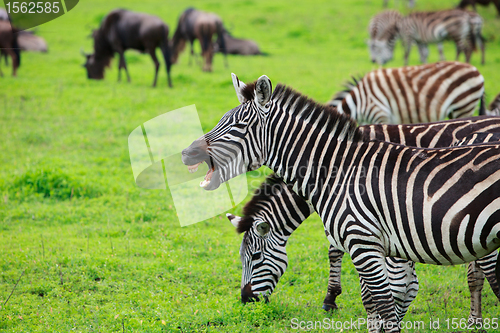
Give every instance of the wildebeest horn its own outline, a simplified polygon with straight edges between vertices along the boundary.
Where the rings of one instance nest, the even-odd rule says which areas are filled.
[[[84,49],[82,46],[80,50],[81,54],[85,57],[88,57],[89,55],[90,54],[86,54],[84,51]]]

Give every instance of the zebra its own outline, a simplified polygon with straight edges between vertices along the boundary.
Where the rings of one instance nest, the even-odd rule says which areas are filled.
[[[479,14],[458,9],[453,9],[444,11],[430,12],[415,12],[410,14],[395,22],[394,25],[389,25],[385,33],[379,34],[378,43],[378,47],[372,55],[381,66],[391,59],[394,48],[394,43],[397,38],[401,38],[404,50],[404,60],[405,66],[408,65],[408,58],[413,43],[417,44],[419,51],[421,63],[426,63],[428,56],[428,43],[437,43],[440,56],[440,60],[444,62],[443,46],[442,42],[446,39],[450,39],[454,41],[457,49],[456,56],[457,61],[460,53],[464,52],[466,58],[466,62],[470,62],[470,58],[473,50],[478,45],[482,52],[482,64],[484,64],[485,53],[484,46],[484,38],[482,35],[483,19]]]
[[[375,16],[371,19],[368,27],[370,38],[367,43],[369,47],[369,50],[372,63],[378,63],[382,66],[385,62],[392,61],[395,44],[399,36],[397,28],[397,24],[403,17],[397,10],[386,10]]]
[[[352,119],[330,107],[319,104],[281,83],[273,90],[271,80],[265,74],[252,84],[244,84],[232,73],[237,96],[241,104],[226,113],[215,127],[182,151],[182,161],[188,168],[205,161],[209,170],[200,184],[205,190],[215,190],[224,182],[237,175],[229,166],[233,164],[233,157],[241,153],[241,166],[236,169],[240,174],[266,165],[294,189],[297,194],[310,201],[322,220],[328,240],[336,248],[348,253],[366,289],[363,299],[366,311],[371,310],[366,304],[372,304],[381,321],[385,332],[401,332],[390,287],[385,258],[391,256],[427,264],[450,265],[474,261],[491,253],[500,247],[500,220],[497,216],[500,198],[500,144],[484,144],[444,148],[419,148],[379,141],[366,141]],[[500,276],[500,262],[497,260],[496,274]]]
[[[244,233],[240,251],[242,266],[241,298],[243,303],[260,299],[254,292],[260,292],[265,298],[272,293],[288,265],[286,246],[288,239],[304,220],[314,212],[313,207],[293,192],[292,188],[283,183],[280,178],[273,174],[267,178],[255,192],[254,197],[243,207],[243,218],[229,213],[225,214],[239,233]],[[398,320],[402,320],[407,311],[412,300],[416,297],[419,285],[413,262],[396,258],[386,258],[393,296],[395,298]],[[340,274],[341,260],[344,253],[330,246],[329,252],[330,262],[330,269],[329,290],[335,293],[334,297],[330,299],[328,305],[336,308],[335,299],[341,293]],[[334,289],[330,289],[330,283],[335,284]],[[370,313],[371,317],[376,317],[376,313]],[[362,292],[367,293],[363,285]]]
[[[500,116],[500,93],[499,93],[490,104],[488,108],[482,112],[480,112],[480,115],[496,116]]]
[[[415,6],[415,0],[409,0],[406,2],[408,2],[407,6],[410,8],[414,8]],[[387,8],[388,4],[388,0],[384,0],[383,3],[384,8]]]
[[[285,246],[290,235],[314,211],[311,207],[273,174],[260,187],[253,198],[243,209],[243,218],[230,214],[226,215],[240,233],[245,232],[240,251],[243,269],[241,298],[244,303],[252,299],[259,299],[249,290],[244,288],[252,279],[252,275],[259,276],[251,281],[257,290],[271,294],[287,266]],[[417,137],[419,146],[428,147],[443,144],[447,146],[479,143],[483,142],[500,141],[500,124],[500,118],[482,118],[464,120],[455,120],[428,124],[399,126],[391,125],[361,126],[360,128],[365,138],[379,137],[383,139],[392,139],[394,143],[409,142],[417,143]],[[394,258],[386,258],[389,273],[391,277],[391,286],[397,307],[398,318],[402,319],[418,290],[418,283],[413,267],[403,260]],[[500,301],[500,290],[494,275],[494,267],[498,254],[494,252],[486,257],[469,264],[468,282],[471,290],[471,310],[468,322],[476,323],[481,317],[481,295],[485,274],[496,296]],[[323,310],[337,309],[335,298],[341,294],[340,270],[343,253],[330,245],[329,251],[330,271],[327,294],[323,303]],[[254,224],[266,222],[273,232],[264,239],[257,233],[250,231]],[[261,253],[261,257],[272,259],[266,263],[262,261],[255,265],[251,259],[257,251]],[[392,137],[387,133],[399,133],[396,137]],[[479,133],[469,134],[474,131],[480,131]],[[460,141],[456,141],[464,136]]]
[[[477,105],[480,104],[480,114],[484,108],[482,97],[484,93],[484,78],[474,66],[457,62],[439,62],[434,64],[386,69],[378,69],[368,73],[362,78],[346,85],[346,90],[338,93],[327,104],[335,106],[340,113],[346,113],[356,120],[359,125],[374,123],[398,124],[403,123],[423,123],[439,121],[448,117],[453,118],[468,117],[472,116]]]

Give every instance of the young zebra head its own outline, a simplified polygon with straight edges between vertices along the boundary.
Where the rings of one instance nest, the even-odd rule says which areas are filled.
[[[226,113],[212,130],[195,141],[187,148],[182,151],[182,160],[191,172],[195,172],[201,163],[206,162],[210,168],[200,186],[207,190],[215,190],[224,182],[245,172],[255,170],[262,166],[267,156],[267,146],[263,135],[267,125],[268,114],[272,108],[271,104],[272,84],[268,77],[263,75],[256,82],[247,85],[240,81],[235,74],[232,74],[233,83],[240,105]]]
[[[313,212],[312,208],[305,200],[301,199],[285,184],[276,175],[272,175],[257,189],[252,199],[245,206],[243,210],[243,217],[227,214],[228,218],[235,227],[238,233],[244,233],[240,251],[242,266],[241,298],[243,303],[255,300],[259,302],[259,295],[266,299],[273,291],[288,265],[288,259],[286,251],[286,244],[292,232]]]

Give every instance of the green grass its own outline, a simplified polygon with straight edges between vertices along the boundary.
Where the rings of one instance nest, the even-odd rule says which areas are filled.
[[[223,215],[181,229],[169,191],[145,190],[135,187],[128,152],[127,137],[137,126],[161,114],[187,105],[196,104],[205,131],[212,128],[223,113],[238,104],[229,74],[234,71],[243,81],[252,81],[265,73],[274,82],[286,83],[319,101],[327,101],[351,75],[363,74],[375,68],[370,62],[366,45],[368,20],[382,8],[382,1],[355,0],[343,1],[191,1],[106,1],[86,0],[62,17],[39,27],[38,32],[49,44],[49,54],[24,53],[17,79],[10,77],[10,70],[1,63],[5,76],[0,79],[0,152],[0,332],[123,332],[205,332],[292,331],[291,319],[343,321],[365,317],[355,270],[346,255],[342,272],[343,294],[338,298],[339,310],[326,315],[321,308],[328,274],[327,243],[319,218],[312,216],[289,241],[290,265],[268,303],[243,305],[238,301],[241,270],[238,252],[241,238]],[[153,67],[148,56],[129,51],[127,55],[132,83],[117,82],[116,60],[103,81],[88,81],[81,65],[84,61],[79,52],[81,46],[91,52],[90,32],[110,9],[122,7],[159,15],[174,29],[178,16],[188,5],[218,13],[235,36],[256,40],[268,57],[228,57],[229,68],[224,68],[222,56],[215,56],[213,73],[203,73],[198,65],[189,66],[186,51],[172,70],[173,89],[168,89],[163,64],[157,89],[152,89]],[[469,302],[465,266],[447,267],[417,265],[421,291],[404,320],[429,322],[430,317],[441,320],[441,331],[446,331],[445,318],[467,318]],[[481,66],[476,52],[471,59],[485,77],[488,103],[500,90],[500,22],[492,8],[477,7],[485,21],[484,35],[488,39],[486,65]],[[484,286],[483,318],[499,317],[500,307],[489,286]],[[418,0],[418,10],[451,8],[457,1]],[[256,188],[266,171],[251,173],[251,186]],[[392,66],[403,65],[402,49],[398,45]],[[445,55],[453,60],[455,49],[451,43],[445,43]],[[437,48],[431,47],[430,61],[438,60]],[[414,48],[409,64],[418,64],[418,56]],[[4,304],[23,271],[23,275],[8,303]],[[408,12],[401,1],[396,1],[402,12]],[[242,204],[231,211],[240,215]]]

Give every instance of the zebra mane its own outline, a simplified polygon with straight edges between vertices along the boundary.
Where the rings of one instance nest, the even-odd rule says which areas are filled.
[[[309,119],[311,123],[317,121],[324,128],[325,132],[333,132],[340,139],[348,138],[348,140],[357,142],[362,141],[362,135],[355,121],[349,115],[339,113],[335,108],[330,105],[321,104],[296,91],[292,88],[282,84],[278,84],[271,98],[280,104],[288,104],[292,115],[302,119]]]
[[[255,81],[251,83],[247,83],[246,85],[240,92],[246,100],[253,100],[255,96],[255,90],[256,82],[258,81]]]
[[[284,186],[287,186],[277,175],[273,174],[268,176],[258,189],[256,189],[252,198],[243,208],[243,216],[241,220],[240,220],[236,229],[238,233],[242,233],[250,230],[253,224],[255,214],[263,210],[260,204],[264,202],[268,202],[272,194],[279,190]]]
[[[362,77],[360,76],[357,78],[353,76],[351,76],[352,82],[348,81],[344,83],[344,87],[345,89],[335,94],[332,98],[328,103],[328,105],[330,105],[334,107],[336,107],[341,104],[342,100],[347,96],[348,96],[353,89],[357,86]]]

